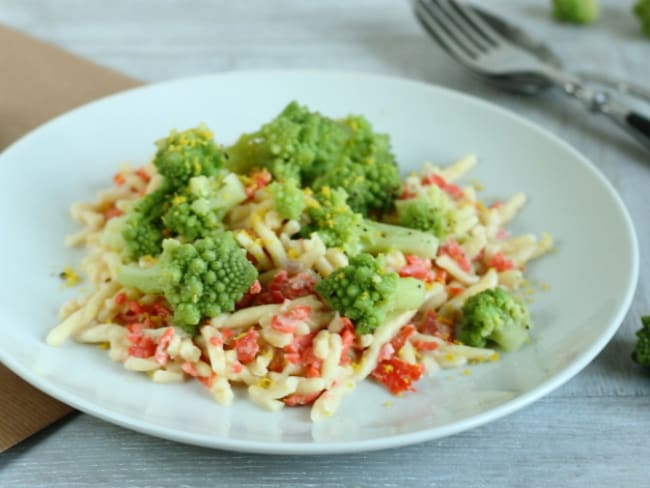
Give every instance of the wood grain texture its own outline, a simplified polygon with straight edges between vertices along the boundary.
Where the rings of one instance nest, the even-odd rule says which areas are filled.
[[[248,455],[193,448],[133,433],[80,414],[9,450],[0,457],[0,486],[8,488],[31,486],[65,487],[100,486],[299,486],[350,487],[446,486],[484,487],[509,486],[647,486],[650,469],[650,377],[628,360],[640,315],[650,312],[650,262],[645,243],[650,242],[650,156],[605,120],[585,114],[580,107],[551,94],[535,99],[497,92],[468,76],[433,45],[411,16],[406,0],[273,1],[179,0],[155,1],[1,0],[0,21],[134,77],[149,81],[216,71],[267,68],[319,68],[366,71],[414,78],[450,87],[490,100],[522,115],[564,138],[594,161],[621,194],[633,218],[641,246],[641,276],[632,307],[616,336],[591,365],[560,389],[522,411],[472,431],[425,444],[383,452],[304,458]],[[482,0],[482,4],[517,21],[532,33],[549,40],[567,64],[578,69],[590,69],[647,83],[650,78],[650,43],[638,35],[638,25],[629,12],[632,1],[603,0],[603,19],[587,29],[549,22],[547,3],[534,0]]]

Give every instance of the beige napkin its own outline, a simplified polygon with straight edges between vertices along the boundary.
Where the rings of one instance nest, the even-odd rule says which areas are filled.
[[[0,78],[0,151],[19,137],[53,117],[93,99],[138,85],[137,81],[96,65],[46,44],[4,27],[0,26],[0,64],[2,71]],[[72,409],[30,386],[0,364],[0,453],[69,413]]]

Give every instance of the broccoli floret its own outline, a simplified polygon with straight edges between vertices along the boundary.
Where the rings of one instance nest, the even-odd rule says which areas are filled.
[[[283,218],[293,220],[298,219],[301,215],[305,207],[305,194],[298,184],[297,180],[292,178],[284,181],[273,181],[267,188],[273,199],[275,209]]]
[[[634,5],[633,10],[634,14],[636,15],[641,23],[642,32],[646,36],[650,37],[650,0],[640,0]]]
[[[222,148],[214,142],[212,132],[206,127],[202,125],[198,127],[179,132],[173,129],[169,136],[156,142],[158,149],[153,162],[159,172],[164,178],[164,185],[171,189],[175,189],[185,186],[192,177],[199,176],[215,176],[224,165],[226,156]]]
[[[353,210],[366,216],[374,212],[383,213],[390,209],[401,187],[401,181],[398,168],[390,149],[389,139],[386,135],[374,133],[372,127],[369,122],[361,117],[351,116],[340,122],[350,129],[351,136],[341,155],[325,168],[324,172],[313,181],[313,187],[317,189],[327,186],[333,188],[342,187],[349,195],[348,203]]]
[[[588,24],[593,22],[598,19],[600,12],[599,5],[597,0],[553,0],[553,14],[556,19],[566,22],[570,22],[580,24]]]
[[[303,226],[303,234],[309,234],[315,231],[328,247],[341,247],[350,257],[363,252],[374,254],[387,252],[395,249],[408,254],[414,254],[428,258],[435,258],[437,253],[438,241],[431,233],[378,222],[365,218],[360,214],[353,211],[346,203],[347,197],[346,191],[340,188],[334,189],[323,187],[307,203],[306,215],[308,220]]]
[[[397,200],[395,203],[397,213],[398,223],[405,227],[431,232],[440,240],[445,240],[449,233],[452,231],[456,221],[456,212],[450,199],[437,185],[432,185],[427,187],[422,193],[413,198],[401,200]]]
[[[341,152],[349,137],[349,132],[346,127],[339,124],[333,120],[313,112],[295,102],[291,102],[278,116],[263,126],[256,132],[242,135],[236,143],[227,149],[229,157],[227,165],[231,170],[240,173],[248,173],[253,167],[267,168],[276,179],[298,178],[304,185],[318,174],[321,166],[334,159]]]
[[[645,366],[650,367],[650,316],[641,316],[642,328],[636,332],[638,340],[632,355],[633,360],[639,364]]]
[[[223,218],[227,212],[247,198],[244,186],[234,173],[224,171],[215,177],[197,176],[190,179],[186,188],[179,192],[171,199],[169,208],[162,217],[165,228],[189,241],[202,237],[206,237],[215,231],[223,228]]]
[[[529,340],[529,330],[532,326],[531,320],[525,304],[500,288],[495,288],[483,291],[469,298],[462,308],[462,319],[460,323],[457,338],[462,342],[471,346],[484,347],[489,343],[494,343],[507,351],[511,351],[519,349],[525,341]]]
[[[221,234],[186,244],[174,239],[163,240],[163,251],[155,265],[145,268],[134,265],[125,265],[118,268],[117,281],[125,286],[135,288],[145,293],[162,293],[170,304],[174,312],[174,323],[191,333],[195,333],[197,325],[203,317],[213,317],[220,313],[234,311],[236,302],[245,294],[257,277],[257,270],[247,259],[245,253],[239,246],[230,232],[222,232]]]
[[[413,278],[401,278],[397,273],[386,271],[382,257],[374,257],[368,254],[360,254],[350,259],[348,265],[337,270],[316,284],[316,291],[330,307],[351,320],[355,325],[357,333],[362,334],[370,333],[385,322],[388,316],[405,310],[419,308],[425,299],[423,283]]]

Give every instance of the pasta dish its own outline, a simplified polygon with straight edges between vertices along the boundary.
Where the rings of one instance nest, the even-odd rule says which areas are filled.
[[[104,348],[112,360],[121,362],[127,370],[143,373],[159,384],[197,379],[220,405],[231,405],[238,390],[246,390],[251,401],[269,410],[308,405],[314,422],[332,415],[343,399],[361,380],[375,381],[396,395],[409,394],[424,375],[474,362],[497,360],[499,351],[517,350],[529,343],[532,322],[525,304],[515,293],[525,285],[525,264],[552,250],[552,238],[548,234],[511,236],[506,227],[526,202],[523,192],[490,204],[480,202],[478,186],[459,181],[478,163],[472,154],[444,167],[425,162],[420,171],[401,177],[387,135],[377,133],[361,115],[332,119],[292,102],[277,117],[227,147],[219,146],[206,126],[173,132],[158,142],[153,160],[138,168],[124,164],[94,202],[73,203],[70,214],[82,229],[66,238],[66,244],[87,250],[80,266],[91,288],[60,307],[60,323],[48,333],[47,343],[56,347],[69,338]]]

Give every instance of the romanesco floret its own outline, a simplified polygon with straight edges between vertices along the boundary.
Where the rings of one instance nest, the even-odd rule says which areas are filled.
[[[435,258],[437,253],[438,241],[435,236],[430,233],[404,227],[382,223],[365,218],[360,214],[353,211],[346,203],[347,193],[342,188],[332,189],[328,187],[322,187],[308,202],[306,212],[307,220],[303,227],[303,233],[308,234],[315,231],[328,247],[338,247],[343,249],[350,257],[363,252],[374,254],[383,253],[393,250],[399,250],[406,254],[413,254],[428,258]]]
[[[634,14],[637,16],[641,24],[641,28],[644,35],[650,37],[650,0],[640,0],[634,5],[633,10]]]
[[[113,228],[122,227],[123,254],[127,260],[134,260],[146,255],[156,256],[160,253],[163,237],[167,230],[163,221],[163,216],[170,208],[172,199],[177,191],[186,186],[192,177],[201,176],[215,176],[223,165],[225,156],[221,148],[214,143],[211,132],[204,126],[180,132],[173,130],[168,137],[157,142],[158,149],[154,159],[154,164],[163,178],[161,186],[154,191],[142,197]],[[186,221],[180,217],[169,221],[179,226]],[[185,226],[192,229],[198,225],[193,226],[189,221]],[[117,240],[111,238],[115,244]]]
[[[367,216],[371,213],[384,213],[392,207],[394,198],[398,195],[402,184],[395,159],[390,150],[390,143],[387,135],[374,133],[369,122],[362,117],[351,116],[340,122],[350,128],[351,136],[341,155],[330,164],[321,175],[314,180],[313,185],[316,189],[326,186],[333,188],[343,188],[348,194],[348,204],[355,211]]]
[[[634,361],[641,365],[650,367],[650,316],[641,316],[642,328],[636,332],[637,338],[637,343],[633,352],[632,357]]]
[[[294,177],[283,181],[273,181],[267,188],[273,199],[275,209],[281,217],[291,220],[299,219],[305,207],[305,195],[298,182]]]
[[[253,167],[267,168],[276,179],[297,178],[304,184],[311,180],[320,171],[320,167],[335,158],[341,151],[349,137],[348,130],[333,120],[313,112],[295,102],[291,102],[277,117],[265,124],[256,132],[242,135],[236,143],[227,149],[229,157],[227,165],[230,169],[238,173],[248,173]]]
[[[342,189],[332,189],[328,187],[323,187],[315,194],[307,199],[306,211],[307,221],[303,224],[302,231],[305,236],[315,231],[327,247],[340,247],[349,255],[360,253],[360,235],[358,230],[364,219],[360,214],[353,212],[347,204],[347,193]]]
[[[199,176],[215,176],[224,165],[226,156],[222,148],[214,142],[212,132],[206,127],[202,125],[198,127],[182,131],[173,130],[169,136],[156,142],[158,149],[153,162],[159,172],[164,178],[164,186],[175,189],[185,186],[192,177]]]
[[[599,18],[600,10],[598,0],[553,0],[553,14],[558,20],[580,24],[588,24],[593,22]]]
[[[382,213],[390,209],[401,187],[401,180],[395,159],[391,152],[389,140],[386,135],[374,133],[372,127],[368,121],[361,117],[351,116],[339,122],[349,128],[351,136],[341,155],[325,168],[324,172],[313,181],[313,186],[317,189],[326,186],[333,188],[341,187],[345,189],[349,196],[348,203],[353,210],[364,215],[377,212]]]
[[[456,212],[450,199],[437,185],[431,185],[424,188],[422,192],[413,198],[396,200],[395,204],[396,208],[398,223],[405,227],[431,232],[440,240],[443,242],[453,229],[457,219]]]
[[[398,169],[391,151],[388,136],[374,132],[369,122],[357,115],[340,120],[331,119],[292,102],[278,116],[255,133],[245,134],[227,150],[229,157],[227,167],[238,174],[248,173],[254,167],[264,168],[270,171],[277,180],[296,179],[301,187],[311,186],[317,189],[325,186],[345,188],[350,196],[350,205],[357,211],[366,215],[370,212],[382,212],[392,207],[392,200],[397,194],[401,185]]]
[[[370,333],[387,321],[390,315],[411,309],[416,309],[422,305],[425,297],[423,283],[413,278],[401,278],[397,273],[386,271],[382,257],[374,257],[368,254],[360,254],[350,259],[349,265],[337,270],[317,283],[316,291],[329,306],[352,321],[358,334]]]
[[[136,202],[132,208],[114,224],[113,228],[121,228],[124,246],[122,253],[128,260],[134,260],[147,255],[156,256],[160,253],[163,236],[162,222],[161,218],[163,210],[166,204],[166,195],[162,189],[158,189],[144,196]]]
[[[135,288],[145,293],[162,293],[170,304],[174,313],[174,323],[192,333],[196,332],[196,327],[202,318],[215,316],[220,313],[233,311],[236,303],[248,290],[259,274],[256,269],[247,259],[245,253],[239,246],[229,231],[191,243],[184,244],[174,239],[163,240],[163,251],[155,265],[145,268],[135,265],[123,265],[118,269],[117,281],[125,286]]]
[[[227,212],[247,198],[245,189],[238,176],[225,170],[215,177],[198,176],[192,177],[189,181],[187,187],[177,193],[171,198],[169,207],[162,218],[165,228],[187,240],[191,241],[201,237],[206,237],[215,231],[223,228],[223,219]]]
[[[457,338],[462,342],[468,345],[478,347],[484,347],[490,343],[494,343],[507,351],[518,350],[529,338],[529,330],[532,326],[531,320],[525,304],[508,293],[501,288],[495,288],[483,291],[469,298],[462,308],[462,319],[460,323]]]

